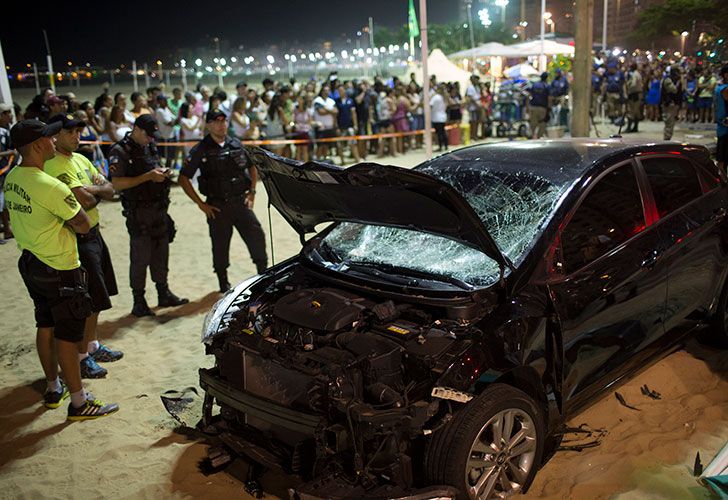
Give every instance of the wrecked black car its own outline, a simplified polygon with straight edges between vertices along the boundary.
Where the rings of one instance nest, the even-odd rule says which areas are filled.
[[[215,356],[214,368],[200,370],[200,383],[205,393],[204,424],[215,427],[229,450],[265,467],[279,467],[302,480],[290,493],[294,498],[493,498],[526,491],[540,466],[558,446],[562,423],[621,380],[669,353],[683,336],[700,325],[710,324],[716,336],[725,336],[728,314],[726,286],[728,186],[704,147],[666,143],[643,145],[615,140],[523,141],[475,146],[448,153],[411,170],[368,163],[345,169],[314,162],[302,164],[256,149],[248,150],[274,206],[301,236],[301,254],[239,284],[216,304],[205,320],[203,339],[208,354]]]

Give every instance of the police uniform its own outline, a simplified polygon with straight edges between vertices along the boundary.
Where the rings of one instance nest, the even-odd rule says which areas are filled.
[[[121,190],[120,195],[127,228],[130,238],[130,284],[134,297],[134,308],[131,312],[137,316],[153,315],[144,298],[147,266],[150,270],[151,277],[157,288],[160,307],[181,305],[188,302],[187,299],[180,299],[170,292],[168,285],[168,272],[169,244],[174,238],[176,232],[174,223],[167,212],[170,201],[169,195],[171,182],[168,178],[163,182],[146,181],[134,187]],[[142,146],[133,140],[129,131],[123,139],[112,146],[109,153],[110,178],[121,177],[138,177],[160,166],[160,159],[154,143]],[[150,115],[141,115],[135,122],[135,127],[139,127],[151,136],[155,136],[156,122]]]
[[[641,118],[642,93],[643,89],[642,75],[637,69],[633,69],[628,72],[626,84],[627,96],[627,115],[628,121],[627,132],[638,132],[638,124]]]
[[[621,112],[622,104],[624,97],[623,93],[624,81],[624,74],[620,71],[613,72],[608,72],[605,77],[606,104],[607,106],[606,113],[609,118],[613,120],[620,116]]]
[[[664,126],[663,140],[671,140],[673,134],[675,122],[682,103],[682,85],[679,79],[679,74],[676,70],[672,70],[669,76],[665,77],[661,85],[661,96]],[[675,76],[675,81],[670,77]]]
[[[224,144],[220,145],[208,134],[195,146],[190,150],[180,174],[191,180],[199,169],[199,190],[206,198],[206,203],[219,209],[213,218],[208,218],[209,232],[212,241],[213,267],[220,281],[221,290],[230,285],[227,281],[227,272],[232,231],[234,227],[245,242],[258,273],[263,272],[267,266],[267,257],[264,231],[254,213],[246,204],[247,193],[255,193],[249,171],[249,159],[243,146],[238,139],[226,136]]]

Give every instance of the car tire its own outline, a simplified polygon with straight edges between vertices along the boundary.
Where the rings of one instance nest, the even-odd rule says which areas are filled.
[[[469,402],[452,421],[434,434],[426,452],[424,468],[427,481],[431,484],[446,484],[456,487],[460,492],[459,498],[493,498],[499,490],[507,490],[511,494],[525,491],[530,485],[541,463],[545,441],[544,418],[543,412],[531,397],[516,388],[503,384],[493,384],[485,389],[483,393]],[[494,447],[498,430],[509,432],[510,446],[501,438],[499,448]],[[481,468],[472,465],[481,462],[488,465]],[[490,493],[483,495],[487,490],[490,486]],[[481,489],[475,489],[481,483]],[[503,485],[507,482],[510,488]]]

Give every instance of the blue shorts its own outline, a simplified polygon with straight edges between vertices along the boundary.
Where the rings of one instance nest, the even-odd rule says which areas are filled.
[[[711,97],[700,97],[698,100],[698,108],[703,109],[705,109],[712,108],[713,104],[713,98]]]

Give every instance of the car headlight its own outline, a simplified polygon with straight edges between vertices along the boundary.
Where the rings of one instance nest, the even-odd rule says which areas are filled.
[[[230,308],[231,304],[243,294],[246,293],[251,286],[261,279],[261,275],[255,275],[240,283],[232,289],[226,292],[221,299],[216,302],[205,317],[203,324],[201,339],[202,343],[209,343],[216,334],[219,333],[220,325],[224,315]]]

